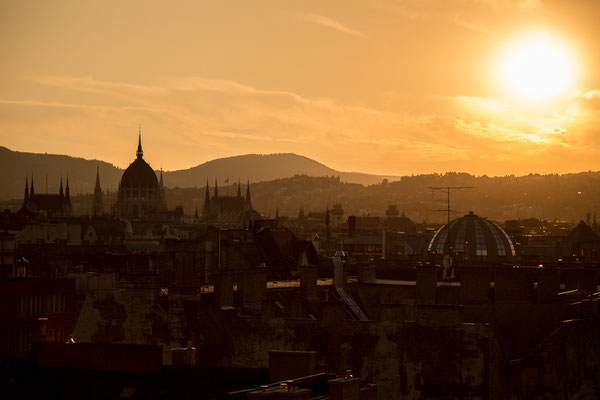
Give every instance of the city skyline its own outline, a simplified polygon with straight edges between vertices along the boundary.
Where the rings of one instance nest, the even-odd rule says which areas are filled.
[[[181,3],[175,9],[162,2],[90,5],[64,0],[50,4],[33,2],[1,3],[0,37],[6,60],[0,67],[0,144],[17,151],[61,154],[103,160],[125,169],[131,160],[131,144],[136,141],[140,122],[149,164],[167,171],[189,168],[213,159],[251,153],[297,153],[338,170],[393,175],[454,171],[491,175],[574,172],[600,169],[596,147],[600,117],[600,81],[595,43],[600,35],[600,5],[590,1],[568,3],[545,1],[362,2],[282,4],[277,2],[241,3]],[[545,63],[538,66],[526,57],[532,53]],[[522,68],[524,62],[535,69]]]

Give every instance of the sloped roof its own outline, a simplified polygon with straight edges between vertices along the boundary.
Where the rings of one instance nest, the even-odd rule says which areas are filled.
[[[578,225],[571,231],[567,237],[567,241],[574,243],[591,243],[600,242],[600,238],[584,221],[580,221]]]

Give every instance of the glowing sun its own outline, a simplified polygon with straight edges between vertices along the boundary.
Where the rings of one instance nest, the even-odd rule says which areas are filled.
[[[514,43],[502,56],[500,65],[501,83],[510,94],[524,100],[542,101],[554,98],[571,89],[575,79],[575,59],[565,44],[547,34],[536,34],[521,39]]]

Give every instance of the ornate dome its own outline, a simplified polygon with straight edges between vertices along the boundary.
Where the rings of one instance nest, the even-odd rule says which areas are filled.
[[[122,176],[121,183],[121,187],[131,187],[154,188],[158,188],[158,180],[155,173],[148,163],[143,158],[143,152],[141,142],[141,129],[140,131],[138,146],[136,153],[137,158],[125,171]]]
[[[143,153],[141,143],[141,129],[140,132],[138,146],[136,153],[137,157],[123,173],[119,187],[118,199],[115,205],[115,214],[120,217],[133,218],[138,218],[148,216],[166,210],[166,204],[162,176],[159,184],[156,174],[147,162],[143,160]]]
[[[460,259],[478,261],[488,261],[493,262],[505,260],[515,256],[514,246],[505,231],[495,223],[486,219],[481,218],[471,212],[468,215],[454,220],[440,228],[433,237],[428,246],[428,252],[436,254],[448,254],[451,246],[454,254]]]
[[[143,188],[158,188],[158,180],[154,171],[146,161],[140,156],[125,170],[122,176],[121,183],[121,187],[136,187],[140,186]]]

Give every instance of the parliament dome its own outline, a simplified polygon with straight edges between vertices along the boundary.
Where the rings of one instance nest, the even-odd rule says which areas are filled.
[[[121,187],[136,187],[140,186],[148,188],[158,188],[158,180],[154,171],[150,166],[143,158],[139,157],[132,163],[129,166],[124,172],[122,176],[121,183]]]
[[[141,142],[141,130],[140,132],[138,146],[136,153],[136,158],[123,173],[119,186],[119,190],[117,202],[115,206],[115,212],[117,216],[125,218],[143,218],[155,215],[166,210],[166,204],[161,171],[160,183],[157,178],[156,174],[149,164],[143,158],[143,152]]]
[[[478,216],[472,212],[460,218],[454,220],[440,228],[435,234],[429,244],[428,248],[428,252],[434,254],[440,254],[444,255],[452,252],[457,259],[477,261],[499,262],[510,259],[515,256],[515,251],[511,240],[503,229],[493,222]]]

